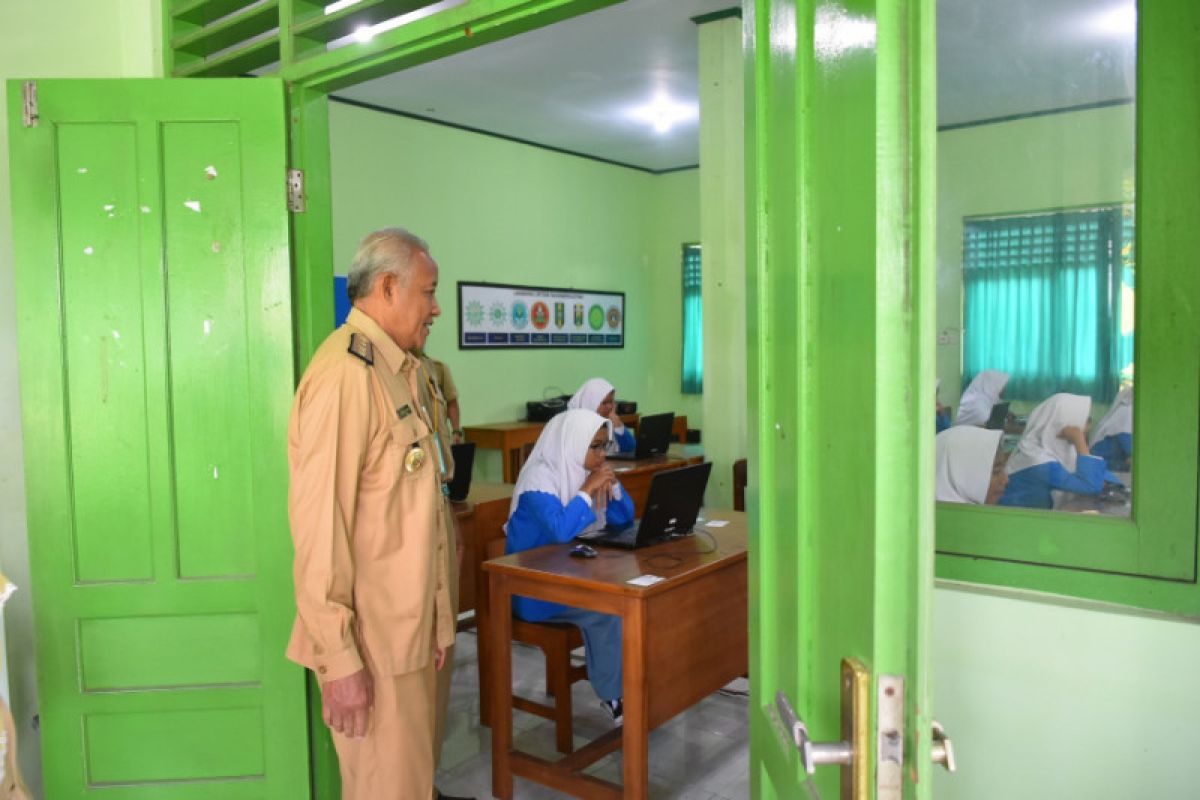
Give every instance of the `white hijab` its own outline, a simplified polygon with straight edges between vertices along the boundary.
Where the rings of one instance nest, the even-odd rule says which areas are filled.
[[[516,511],[520,495],[530,491],[541,491],[556,496],[564,506],[577,494],[588,476],[584,461],[593,438],[606,421],[592,409],[571,409],[554,416],[542,431],[529,457],[520,472],[510,505],[509,518]],[[595,507],[598,525],[589,526],[589,530],[603,526],[605,522],[604,508]]]
[[[954,425],[973,425],[981,427],[987,424],[993,406],[1000,397],[1009,379],[1008,373],[996,370],[984,370],[975,376],[960,399],[959,408]]]
[[[567,404],[567,409],[584,409],[595,412],[608,394],[615,391],[613,385],[602,378],[592,378],[583,383]]]
[[[1132,386],[1125,386],[1120,389],[1109,410],[1092,432],[1089,441],[1090,445],[1094,445],[1106,438],[1124,433],[1132,434],[1133,430],[1133,390]]]
[[[1060,393],[1052,396],[1036,407],[1029,416],[1025,429],[1016,452],[1008,459],[1007,472],[1011,474],[1023,469],[1054,461],[1059,462],[1069,472],[1075,472],[1077,455],[1074,445],[1058,436],[1065,426],[1076,426],[1081,430],[1085,429],[1091,406],[1091,397],[1064,393]]]
[[[991,479],[992,468],[1003,432],[970,426],[959,426],[945,430],[936,435],[936,497],[938,501],[978,504],[985,502]]]

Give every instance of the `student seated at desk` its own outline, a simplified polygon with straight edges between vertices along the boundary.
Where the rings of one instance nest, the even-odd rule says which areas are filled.
[[[1105,459],[1108,469],[1119,472],[1130,472],[1133,451],[1132,436],[1133,419],[1132,414],[1133,392],[1132,386],[1125,386],[1120,389],[1111,407],[1092,433],[1090,438],[1092,454]]]
[[[972,425],[980,427],[986,426],[991,415],[992,407],[1000,400],[1009,379],[1008,373],[997,370],[984,370],[975,376],[960,399],[958,414],[953,425]]]
[[[1017,448],[1007,463],[1009,481],[999,505],[1049,509],[1054,506],[1051,489],[1087,495],[1100,495],[1107,471],[1104,460],[1091,454],[1084,434],[1091,405],[1090,397],[1063,393],[1052,396],[1033,410]]]
[[[585,409],[595,412],[608,421],[612,431],[612,436],[607,452],[633,452],[636,448],[636,440],[632,432],[627,429],[615,411],[615,389],[612,384],[601,378],[592,378],[585,382],[570,399],[567,405],[567,409]]]
[[[936,497],[937,501],[976,504],[997,504],[1008,482],[1004,454],[1000,447],[1004,432],[969,426],[956,426],[939,433],[936,438]]]
[[[608,422],[591,410],[573,409],[556,415],[544,428],[516,483],[506,529],[508,554],[551,544],[568,542],[581,533],[611,525],[618,526],[633,522],[634,505],[605,462],[605,451],[609,441]],[[521,619],[533,622],[565,622],[577,626],[582,632],[589,681],[616,725],[622,722],[622,630],[620,617],[518,596],[513,599],[513,613]]]
[[[939,433],[951,427],[951,421],[950,408],[940,403],[940,379],[936,379],[935,398],[936,409],[935,426],[935,432]]]

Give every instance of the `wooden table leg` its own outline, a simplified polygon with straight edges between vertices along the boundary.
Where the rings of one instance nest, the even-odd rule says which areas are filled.
[[[515,448],[509,448],[504,451],[503,472],[504,483],[515,483],[520,470],[520,447]]]
[[[489,577],[490,590],[491,654],[492,660],[491,675],[492,794],[500,800],[510,800],[513,796],[513,779],[509,757],[512,746],[512,634],[511,594],[506,575],[493,573]]]
[[[624,693],[623,750],[623,797],[627,800],[645,800],[648,796],[648,699],[646,688],[645,608],[641,600],[627,599],[623,623],[623,689]]]

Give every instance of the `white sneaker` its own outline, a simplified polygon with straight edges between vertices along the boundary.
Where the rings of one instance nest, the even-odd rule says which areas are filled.
[[[614,726],[621,726],[623,723],[623,707],[622,698],[611,700],[602,700],[601,705],[609,714],[612,719]]]

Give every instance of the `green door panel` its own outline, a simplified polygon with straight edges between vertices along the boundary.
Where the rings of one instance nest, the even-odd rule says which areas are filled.
[[[818,742],[841,739],[840,664],[844,657],[858,658],[872,674],[872,713],[879,675],[899,675],[905,680],[903,797],[930,797],[928,615],[932,584],[933,512],[933,429],[922,399],[933,394],[933,264],[934,8],[932,0],[833,4],[811,0],[758,0],[745,6],[747,77],[749,335],[751,568],[752,794],[761,797],[804,797],[797,759],[782,746],[765,710],[783,690]],[[822,797],[838,797],[839,770],[822,766],[815,777]],[[875,772],[875,749],[861,755]]]
[[[10,82],[8,91],[23,429],[45,787],[49,798],[300,798],[310,796],[304,672],[283,658],[293,613],[287,520],[286,422],[294,383],[285,173],[284,86],[277,80],[38,80],[38,125],[22,125],[22,83]]]

